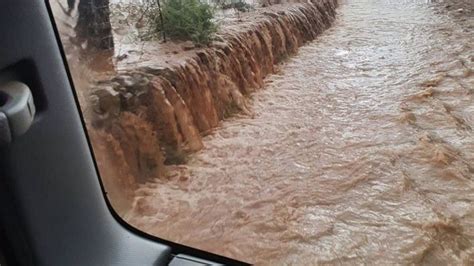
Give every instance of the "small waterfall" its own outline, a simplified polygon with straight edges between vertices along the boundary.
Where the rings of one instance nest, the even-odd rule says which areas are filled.
[[[272,9],[264,13],[261,19],[253,22],[248,26],[225,32],[221,42],[214,43],[211,47],[199,50],[182,64],[174,67],[140,67],[122,72],[112,79],[100,82],[91,90],[96,92],[96,108],[101,109],[101,115],[95,114],[91,119],[93,133],[91,137],[97,156],[113,165],[117,164],[118,173],[111,173],[104,164],[99,164],[105,183],[115,183],[109,186],[131,191],[144,179],[163,176],[165,164],[183,164],[187,153],[199,151],[202,147],[202,137],[218,126],[220,121],[239,112],[248,113],[247,98],[252,92],[262,88],[264,78],[275,71],[274,65],[279,63],[296,52],[301,45],[312,40],[329,27],[335,16],[337,0],[315,0],[311,2],[296,4],[277,11]],[[114,203],[115,196],[109,195]],[[117,197],[124,197],[117,192]]]

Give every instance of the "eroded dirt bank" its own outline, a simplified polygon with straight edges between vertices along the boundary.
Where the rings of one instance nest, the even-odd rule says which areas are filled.
[[[312,40],[330,26],[335,16],[336,0],[314,0],[306,3],[276,6],[252,14],[252,19],[232,26],[227,26],[220,36],[220,40],[213,43],[211,47],[179,53],[179,60],[166,61],[166,57],[150,54],[140,57],[139,62],[125,63],[119,75],[101,82],[92,90],[89,131],[103,179],[112,202],[120,212],[124,212],[131,204],[135,190],[139,183],[156,178],[164,177],[167,166],[185,163],[188,155],[203,148],[202,137],[208,134],[224,119],[236,113],[248,113],[248,95],[263,87],[263,80],[267,75],[275,72],[275,65],[296,52],[304,43]]]
[[[230,118],[203,140],[205,148],[190,157],[188,163],[171,171],[167,180],[155,180],[142,186],[137,193],[136,206],[127,219],[137,227],[162,237],[254,263],[272,265],[474,265],[474,92],[474,41],[472,16],[463,16],[460,7],[452,10],[432,1],[351,0],[341,3],[335,24],[315,41],[305,46],[282,67],[283,71],[265,80],[265,88],[255,93],[248,107],[254,115]]]

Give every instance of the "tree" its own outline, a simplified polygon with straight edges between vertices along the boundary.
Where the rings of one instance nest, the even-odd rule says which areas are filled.
[[[82,42],[87,40],[88,48],[103,50],[113,49],[114,45],[110,17],[109,0],[68,0],[68,5],[69,11],[73,9],[77,1],[79,1],[77,6],[78,12],[78,20],[75,29],[78,39]]]

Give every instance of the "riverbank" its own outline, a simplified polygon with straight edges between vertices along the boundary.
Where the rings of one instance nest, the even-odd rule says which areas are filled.
[[[154,50],[152,44],[144,43],[141,57],[128,56],[119,62],[118,73],[111,78],[99,82],[92,88],[90,99],[91,104],[90,113],[86,114],[91,138],[101,174],[110,199],[119,212],[124,213],[130,206],[136,189],[140,183],[158,178],[164,178],[167,167],[186,163],[188,155],[203,148],[202,137],[210,133],[225,119],[239,113],[249,113],[247,102],[252,93],[262,88],[264,78],[277,70],[276,65],[296,53],[299,47],[315,38],[330,26],[335,16],[336,0],[315,0],[305,3],[299,3],[276,5],[243,15],[239,23],[231,23],[222,28],[218,35],[218,39],[208,47],[195,49],[185,49],[184,45],[160,44],[158,50]]]

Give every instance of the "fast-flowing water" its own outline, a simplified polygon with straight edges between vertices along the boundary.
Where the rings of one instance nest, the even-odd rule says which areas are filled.
[[[174,169],[169,179],[146,184],[138,191],[136,206],[129,220],[138,227],[161,237],[253,263],[266,264],[350,264],[366,262],[372,264],[474,264],[474,100],[473,47],[472,16],[461,25],[425,1],[354,0],[341,3],[335,25],[281,66],[281,71],[267,79],[265,89],[253,95],[252,103],[254,115],[233,118],[224,122],[213,134],[205,138],[205,149],[189,158],[188,164]]]

